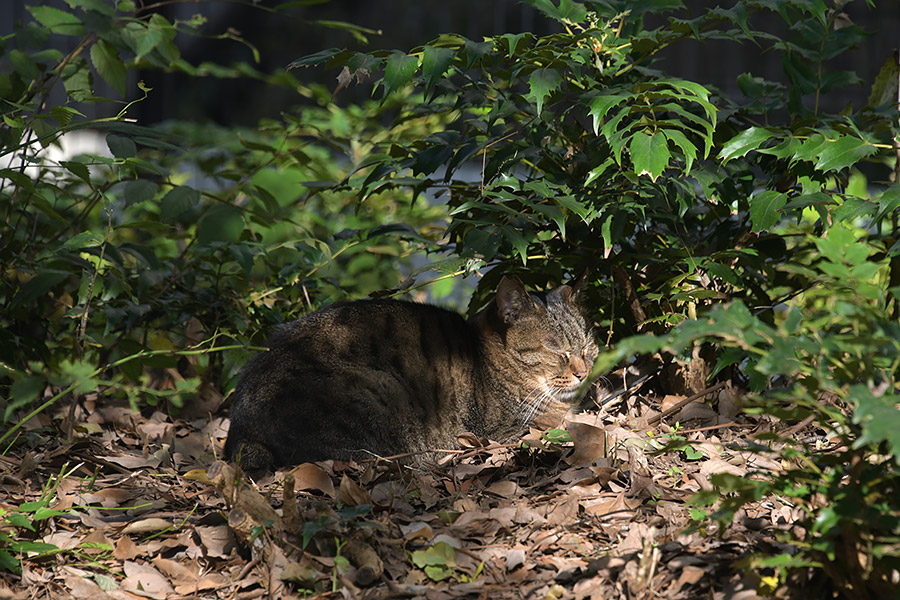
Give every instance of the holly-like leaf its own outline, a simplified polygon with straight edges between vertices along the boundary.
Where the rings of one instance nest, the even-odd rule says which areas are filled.
[[[775,225],[781,217],[780,211],[787,202],[787,198],[786,194],[772,190],[767,190],[756,195],[750,199],[750,218],[752,226],[752,231],[758,231],[768,229]]]
[[[529,81],[530,91],[526,96],[537,104],[537,109],[536,114],[540,115],[545,98],[551,93],[557,89],[562,81],[562,77],[558,70],[546,68],[539,68],[532,72]]]
[[[639,131],[631,138],[629,147],[634,173],[639,176],[647,174],[653,180],[660,176],[668,165],[671,156],[665,135],[659,131],[649,134],[644,131]]]
[[[430,46],[425,46],[422,58],[422,73],[425,78],[426,91],[426,95],[433,86],[447,71],[456,53],[453,49]]]
[[[600,124],[611,108],[633,96],[626,93],[615,93],[597,96],[590,100],[589,105],[589,115],[592,119],[594,135],[598,135]]]
[[[823,144],[816,164],[816,168],[826,172],[843,169],[855,164],[864,158],[877,152],[877,148],[863,140],[853,136],[844,136],[833,142]]]
[[[771,138],[773,134],[770,130],[759,127],[750,127],[735,136],[724,145],[718,156],[723,162],[727,162],[732,159],[742,157],[751,151],[759,147],[762,143]]]
[[[384,94],[383,98],[387,97],[390,93],[406,85],[411,80],[417,69],[418,65],[418,59],[400,52],[396,52],[387,58],[383,82],[384,86]]]

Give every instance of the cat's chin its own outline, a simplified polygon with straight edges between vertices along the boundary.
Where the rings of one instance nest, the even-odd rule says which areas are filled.
[[[581,387],[581,381],[577,384],[566,388],[556,390],[554,397],[557,401],[570,404],[580,399],[578,393]]]

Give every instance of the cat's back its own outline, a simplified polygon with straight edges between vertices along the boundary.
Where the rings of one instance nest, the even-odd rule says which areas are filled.
[[[433,305],[390,299],[374,299],[340,303],[319,310],[294,321],[277,326],[272,332],[268,341],[269,354],[300,360],[308,359],[318,363],[384,365],[385,361],[398,354],[419,355],[428,360],[440,359],[439,354],[472,353],[477,349],[477,334],[471,324],[458,313]]]

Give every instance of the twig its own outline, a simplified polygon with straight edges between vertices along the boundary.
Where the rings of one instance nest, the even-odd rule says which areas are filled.
[[[685,406],[709,394],[719,390],[726,386],[726,382],[722,381],[712,386],[677,403],[668,409],[652,417],[647,421],[648,425],[653,425],[665,418],[679,411]]]

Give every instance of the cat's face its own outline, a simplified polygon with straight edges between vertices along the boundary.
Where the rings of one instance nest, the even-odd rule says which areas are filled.
[[[569,404],[579,400],[578,392],[583,382],[588,378],[598,351],[589,325],[581,314],[573,287],[564,286],[549,292],[528,294],[518,281],[505,278],[498,288],[496,307],[500,318],[506,326],[504,344],[524,394],[521,400],[522,420],[527,423],[554,401]]]

